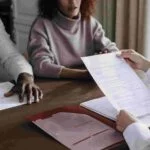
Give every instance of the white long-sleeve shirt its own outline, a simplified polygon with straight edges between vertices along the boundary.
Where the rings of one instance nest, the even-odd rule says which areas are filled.
[[[2,68],[7,72],[10,77],[16,81],[20,73],[28,73],[32,75],[33,75],[32,68],[28,62],[25,59],[16,49],[14,45],[11,41],[9,35],[6,33],[5,28],[1,20],[0,21],[0,68]]]
[[[139,122],[135,122],[137,123],[134,123],[128,126],[125,130],[123,134],[126,141],[130,149],[131,150],[150,150],[150,132],[149,128],[145,125]],[[150,82],[150,68],[146,73],[147,78]]]
[[[128,126],[125,130],[123,134],[126,141],[130,149],[131,150],[150,150],[150,131],[146,125],[145,125],[141,123],[137,122],[135,123],[134,123]]]

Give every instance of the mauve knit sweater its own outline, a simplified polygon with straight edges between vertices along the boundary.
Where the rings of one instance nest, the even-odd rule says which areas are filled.
[[[62,14],[59,11],[56,16],[51,20],[39,17],[36,20],[31,29],[28,45],[28,49],[29,59],[34,71],[35,75],[42,77],[58,78],[61,71],[63,67],[71,67],[78,66],[83,64],[80,57],[93,55],[98,52],[108,49],[110,51],[117,51],[118,49],[115,44],[106,37],[101,25],[96,19],[91,16],[89,20],[82,20],[80,14],[78,19],[71,19],[66,17]]]

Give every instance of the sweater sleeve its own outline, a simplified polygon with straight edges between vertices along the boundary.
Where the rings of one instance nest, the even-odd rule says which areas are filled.
[[[28,50],[29,58],[35,74],[36,76],[45,77],[58,78],[61,71],[63,67],[57,64],[56,65],[56,60],[51,48],[49,39],[47,33],[47,31],[44,25],[44,20],[40,18],[41,19],[36,20],[36,21],[31,30],[28,45]]]
[[[93,19],[92,23],[93,21],[94,31],[94,43],[95,51],[98,52],[106,50],[106,49],[111,52],[120,50],[117,48],[115,43],[113,42],[111,42],[111,40],[105,36],[105,33],[101,25],[97,20],[93,18]]]
[[[131,150],[150,150],[150,132],[148,128],[148,127],[145,126],[145,125],[138,122],[137,122],[135,123],[134,123],[128,126],[125,130],[123,134],[126,141],[130,149]]]
[[[0,21],[0,63],[4,69],[5,70],[6,70],[9,76],[16,81],[20,73],[28,73],[32,75],[33,75],[32,68],[28,62],[26,60],[17,50],[13,43],[10,39],[8,34],[6,33],[5,28],[1,20]]]

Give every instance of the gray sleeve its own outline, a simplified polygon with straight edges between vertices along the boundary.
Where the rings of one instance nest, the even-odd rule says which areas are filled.
[[[0,64],[7,72],[16,82],[17,79],[19,74],[24,72],[33,75],[32,68],[30,65],[22,55],[18,52],[13,43],[10,39],[9,35],[6,33],[5,28],[1,20],[0,21],[0,52]]]
[[[94,43],[95,51],[98,52],[106,50],[106,49],[111,52],[116,51],[120,50],[117,48],[115,43],[110,40],[110,39],[105,36],[105,33],[101,25],[98,21],[95,20],[94,27]]]
[[[55,57],[52,50],[50,46],[50,42],[47,34],[46,31],[44,24],[44,20],[42,19],[38,19],[33,26],[31,30],[31,31],[28,44],[28,52],[30,59],[30,61],[33,67],[34,72],[37,76],[51,78],[59,78],[59,75],[63,67],[63,66],[56,64],[55,59]]]

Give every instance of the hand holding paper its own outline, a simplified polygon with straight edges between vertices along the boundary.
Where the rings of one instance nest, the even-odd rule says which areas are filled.
[[[113,106],[119,111],[119,110],[124,109],[128,111],[137,117],[138,116],[144,116],[148,114],[150,114],[150,94],[148,89],[146,86],[137,75],[130,66],[126,63],[124,59],[116,57],[116,53],[112,53],[108,54],[98,55],[87,57],[83,57],[82,59],[87,68],[96,82],[99,87],[104,93]]]

